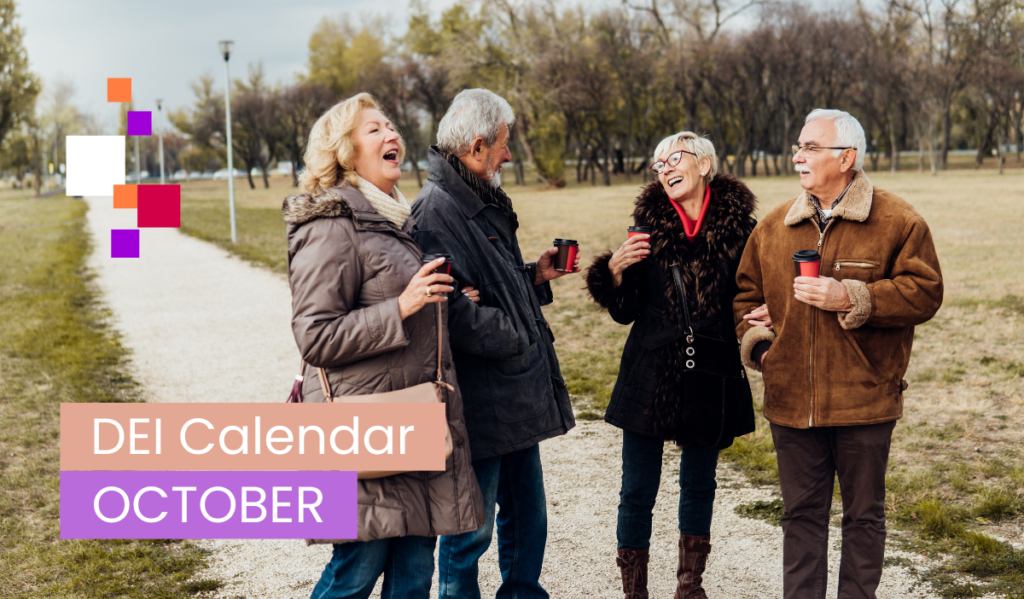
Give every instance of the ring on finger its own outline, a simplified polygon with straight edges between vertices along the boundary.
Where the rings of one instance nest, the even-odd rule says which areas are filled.
[[[425,289],[425,295],[429,298],[432,294],[429,286],[428,285]]]

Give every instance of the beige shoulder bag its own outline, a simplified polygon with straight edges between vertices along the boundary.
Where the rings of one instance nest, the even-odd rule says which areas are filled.
[[[390,392],[348,396],[334,396],[330,387],[326,372],[323,368],[317,368],[318,377],[326,402],[340,403],[444,403],[442,387],[454,392],[454,387],[442,380],[442,321],[439,304],[435,304],[437,329],[437,380]],[[369,479],[380,478],[403,473],[403,471],[370,471],[358,473],[358,479]],[[452,454],[453,446],[450,430],[446,420],[445,455],[446,459]],[[305,372],[305,362],[301,370]],[[289,402],[294,402],[290,397]]]

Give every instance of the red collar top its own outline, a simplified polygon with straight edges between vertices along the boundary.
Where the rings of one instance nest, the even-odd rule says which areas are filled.
[[[698,235],[700,230],[708,207],[710,202],[711,194],[710,186],[707,186],[702,206],[698,217],[696,221],[691,221],[682,208],[676,201],[671,198],[669,200],[678,214],[684,226],[684,232],[688,240],[692,242]]]

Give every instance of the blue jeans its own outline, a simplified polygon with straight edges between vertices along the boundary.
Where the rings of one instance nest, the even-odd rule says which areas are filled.
[[[483,495],[486,513],[484,526],[477,531],[441,537],[438,554],[439,582],[439,599],[481,599],[478,581],[478,560],[490,546],[495,520],[495,503],[500,508],[497,514],[498,552],[502,583],[496,594],[497,599],[546,599],[550,596],[539,584],[547,535],[547,518],[542,469],[538,444],[506,455],[476,460],[472,464]]]
[[[434,550],[436,537],[409,536],[334,545],[332,558],[325,568],[311,595],[311,599],[365,599],[370,596],[378,578],[383,574],[382,599],[429,599],[430,589],[434,567]]]
[[[618,548],[649,549],[652,530],[653,509],[660,484],[664,442],[659,439],[624,431],[622,457],[622,481],[616,533]],[[718,456],[718,449],[693,446],[682,448],[679,471],[680,498],[678,510],[679,531],[681,535],[710,535],[715,492],[717,485],[715,478]]]

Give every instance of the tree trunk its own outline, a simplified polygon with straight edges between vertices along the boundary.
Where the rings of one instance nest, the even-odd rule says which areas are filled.
[[[254,190],[255,188],[254,182],[251,173],[251,168],[247,162],[246,165],[246,174],[250,188]],[[233,172],[228,171],[228,176],[233,178]]]
[[[940,162],[940,169],[945,171],[948,167],[948,155],[951,132],[951,112],[952,96],[945,104],[942,120],[942,140]]]
[[[996,134],[996,139],[998,159],[998,171],[1001,176],[1003,173],[1004,162],[1003,145],[1003,132],[1002,127],[997,127]]]
[[[892,110],[887,110],[887,112],[889,126],[890,148],[890,164],[891,172],[893,175],[897,174],[899,167],[899,148]]]

